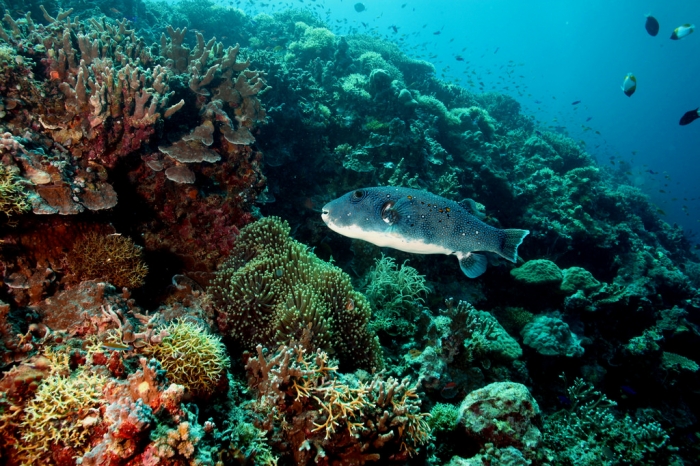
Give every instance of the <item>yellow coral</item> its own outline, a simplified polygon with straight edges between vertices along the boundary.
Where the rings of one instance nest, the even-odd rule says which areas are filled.
[[[41,463],[46,464],[53,444],[62,447],[70,447],[80,454],[90,449],[88,441],[91,428],[97,420],[97,408],[106,401],[102,399],[102,391],[106,381],[105,377],[86,370],[79,370],[69,376],[54,373],[42,382],[34,397],[24,409],[23,419],[20,424],[21,438],[17,445],[18,455],[23,464]]]
[[[143,260],[141,248],[135,245],[131,239],[120,235],[110,235],[104,236],[91,232],[76,243],[73,250],[67,259],[72,270],[81,280],[100,279],[106,280],[118,287],[138,288],[143,285],[148,271],[148,267]]]
[[[26,192],[23,187],[19,178],[7,167],[0,162],[0,211],[9,218],[14,215],[21,214],[29,211],[31,207],[28,201]]]
[[[213,393],[217,385],[230,363],[225,347],[217,336],[211,335],[203,327],[184,321],[176,321],[170,323],[165,329],[169,335],[163,339],[161,343],[144,347],[142,352],[157,359],[166,371],[169,381],[183,386],[192,392],[205,395]]]

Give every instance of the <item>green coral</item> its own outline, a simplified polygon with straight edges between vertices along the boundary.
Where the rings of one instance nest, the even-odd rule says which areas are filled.
[[[329,58],[335,43],[336,37],[329,29],[322,27],[312,27],[302,22],[297,22],[295,25],[296,32],[301,33],[300,40],[290,43],[289,50],[295,54],[299,58],[306,60],[312,59],[319,56]]]
[[[368,101],[372,98],[367,90],[366,90],[369,82],[368,78],[362,74],[354,73],[340,79],[340,86],[344,94],[353,99],[353,100],[364,101]]]
[[[669,443],[669,436],[657,422],[651,419],[642,418],[634,419],[628,415],[623,418],[616,417],[612,409],[617,404],[581,379],[576,379],[573,385],[566,390],[572,405],[567,409],[544,417],[543,439],[544,447],[540,453],[549,464],[590,466],[605,464],[670,464],[671,449]]]
[[[445,403],[436,403],[433,407],[430,413],[430,417],[428,423],[434,432],[450,432],[456,429],[459,422],[459,416],[460,412],[458,406]]]
[[[25,213],[31,209],[28,199],[27,193],[22,183],[22,179],[15,175],[12,169],[0,163],[0,210],[8,219],[15,215]]]
[[[268,217],[251,224],[242,229],[229,260],[218,271],[210,287],[219,313],[219,327],[235,342],[253,350],[258,344],[271,348],[291,340],[300,341],[306,330],[310,330],[312,347],[328,351],[338,358],[343,366],[351,368],[380,369],[383,365],[380,346],[375,334],[368,328],[371,312],[367,298],[352,288],[349,276],[340,269],[321,260],[304,245],[289,237],[289,225],[276,217]]]
[[[587,293],[600,289],[602,285],[599,281],[595,279],[591,273],[580,267],[572,267],[562,271],[563,275],[563,280],[560,286],[561,291],[567,294],[574,294],[576,291],[581,290]]]
[[[209,334],[203,327],[180,319],[171,323],[164,328],[168,335],[162,339],[160,343],[143,347],[142,352],[158,360],[167,372],[167,377],[171,382],[182,385],[192,393],[206,395],[214,393],[219,382],[224,375],[230,364],[225,347],[217,336]]]
[[[510,273],[516,281],[525,285],[544,286],[558,286],[562,283],[563,275],[561,271],[557,265],[551,261],[544,259],[529,260],[523,265],[510,271]]]
[[[399,266],[392,257],[383,256],[375,261],[375,265],[367,274],[365,293],[375,311],[372,324],[376,328],[393,336],[408,337],[416,332],[416,321],[420,313],[424,297],[429,291],[425,278],[415,269],[409,266],[405,262]]]

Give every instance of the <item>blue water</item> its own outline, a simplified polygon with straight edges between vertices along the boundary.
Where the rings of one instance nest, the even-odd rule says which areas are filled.
[[[677,123],[684,113],[700,106],[699,64],[700,50],[700,30],[679,41],[669,40],[673,29],[684,23],[700,23],[700,2],[680,1],[576,1],[462,0],[458,1],[416,0],[368,0],[363,2],[367,10],[357,13],[352,0],[302,0],[282,2],[239,1],[229,0],[222,4],[237,6],[248,13],[278,11],[284,7],[307,7],[318,13],[336,34],[355,32],[378,35],[396,42],[410,55],[435,63],[438,77],[457,82],[472,91],[492,91],[513,95],[522,105],[524,114],[534,116],[542,128],[564,132],[576,140],[584,141],[588,152],[604,166],[627,174],[628,182],[643,189],[666,215],[665,220],[682,226],[689,236],[700,230],[700,190],[696,181],[700,170],[700,120],[684,128]],[[637,92],[631,97],[624,96],[621,87],[624,77],[630,71],[637,77]],[[660,33],[652,38],[644,28],[646,14],[652,14],[660,22]]]

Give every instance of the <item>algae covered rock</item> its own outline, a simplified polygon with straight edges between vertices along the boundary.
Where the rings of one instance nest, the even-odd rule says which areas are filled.
[[[563,280],[560,286],[560,290],[568,295],[569,294],[573,294],[580,290],[584,291],[586,294],[599,289],[603,286],[599,281],[595,279],[591,273],[580,267],[572,267],[562,271],[563,276]]]
[[[570,357],[581,356],[585,350],[580,346],[580,340],[570,329],[568,325],[558,315],[538,315],[528,324],[523,329],[521,333],[524,344],[531,347],[541,354],[547,356],[565,356]]]
[[[517,282],[527,285],[544,286],[559,286],[562,282],[564,277],[561,270],[554,262],[544,259],[530,260],[520,267],[514,269],[510,272]]]
[[[510,382],[497,382],[472,392],[463,400],[459,410],[459,423],[465,430],[468,437],[477,441],[482,448],[489,442],[496,448],[511,446],[525,453],[534,452],[541,440],[541,433],[533,422],[540,413],[539,406],[526,387],[522,384]]]

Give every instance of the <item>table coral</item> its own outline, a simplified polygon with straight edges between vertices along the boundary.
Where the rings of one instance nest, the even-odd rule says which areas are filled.
[[[219,313],[219,326],[222,332],[243,346],[251,349],[259,344],[270,347],[301,338],[303,330],[310,329],[312,333],[312,347],[334,352],[344,367],[369,369],[382,367],[382,356],[377,338],[368,328],[370,309],[366,297],[352,289],[349,277],[338,268],[319,259],[303,245],[289,238],[289,225],[276,217],[267,217],[243,228],[229,259],[217,273],[210,289]]]

